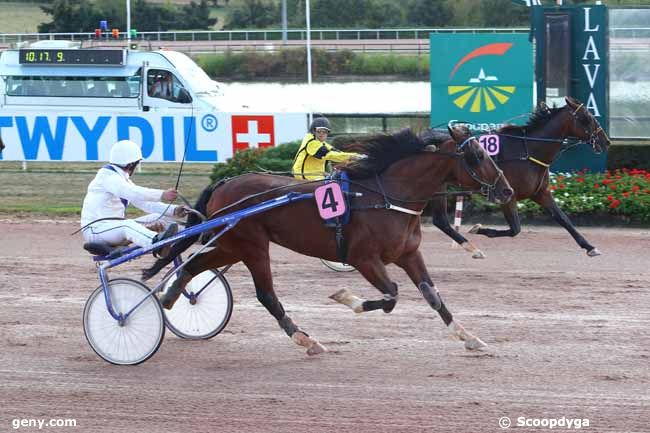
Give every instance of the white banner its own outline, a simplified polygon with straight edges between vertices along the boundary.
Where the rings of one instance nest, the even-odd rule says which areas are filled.
[[[106,161],[111,147],[116,141],[129,138],[141,145],[145,160],[152,162],[180,162],[185,154],[186,162],[223,162],[237,151],[249,148],[266,147],[301,139],[307,131],[307,116],[303,113],[261,114],[250,113],[240,114],[203,112],[163,113],[159,111],[114,111],[108,115],[73,107],[57,114],[39,115],[33,110],[4,110],[0,112],[0,135],[6,147],[2,153],[0,159],[20,161]]]

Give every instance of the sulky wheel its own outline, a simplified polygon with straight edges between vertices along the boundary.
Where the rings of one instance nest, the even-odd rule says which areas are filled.
[[[231,289],[225,277],[217,270],[208,270],[197,275],[186,285],[185,290],[178,299],[171,310],[164,310],[167,328],[179,337],[185,339],[209,339],[220,333],[227,325],[233,311],[233,298]],[[165,291],[174,281],[177,276],[173,276],[166,282]]]
[[[355,268],[354,267],[344,263],[337,262],[324,260],[325,259],[321,259],[321,262],[327,267],[332,270],[339,272],[350,272],[355,270]]]
[[[93,350],[103,359],[113,364],[122,365],[135,365],[143,362],[155,354],[160,346],[164,336],[164,316],[158,300],[155,296],[148,296],[151,290],[140,282],[131,279],[120,278],[109,280],[108,286],[111,303],[114,311],[117,315],[129,315],[123,320],[117,320],[109,313],[103,288],[101,285],[91,294],[86,303],[83,315],[83,325],[86,338]]]

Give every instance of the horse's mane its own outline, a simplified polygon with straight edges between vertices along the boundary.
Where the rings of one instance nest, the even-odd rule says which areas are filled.
[[[444,134],[434,130],[429,130],[417,135],[410,129],[405,129],[392,134],[377,134],[355,138],[354,141],[339,146],[343,150],[367,155],[367,159],[357,160],[352,160],[336,167],[345,170],[350,178],[356,179],[369,177],[377,173],[381,173],[392,164],[399,160],[422,151],[427,146],[431,144],[437,144],[450,138],[449,134]]]
[[[522,126],[509,124],[504,126],[497,130],[496,132],[525,136],[527,131],[533,131],[546,125],[554,115],[565,107],[549,107],[544,105],[540,105],[536,109],[530,116],[528,122]]]

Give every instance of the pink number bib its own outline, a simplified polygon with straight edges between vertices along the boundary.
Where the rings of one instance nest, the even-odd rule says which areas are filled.
[[[335,182],[331,182],[317,188],[314,192],[316,202],[321,218],[327,220],[342,215],[346,212],[346,207],[345,202],[341,188],[339,184]]]

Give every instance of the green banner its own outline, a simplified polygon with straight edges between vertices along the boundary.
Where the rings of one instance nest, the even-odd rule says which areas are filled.
[[[525,123],[534,104],[533,97],[533,59],[532,46],[528,39],[528,35],[520,34],[430,34],[431,80],[431,125],[436,126],[444,124],[453,119],[473,124],[476,129],[488,130],[497,128],[506,123]]]

